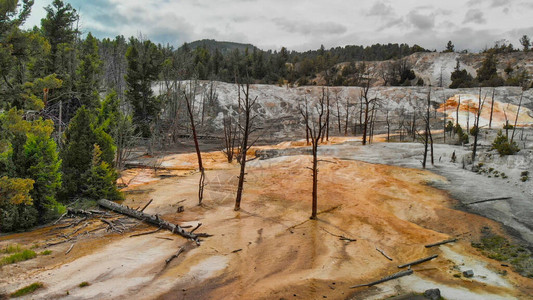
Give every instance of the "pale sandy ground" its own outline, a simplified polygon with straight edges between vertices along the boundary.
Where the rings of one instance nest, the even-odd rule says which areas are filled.
[[[140,175],[132,174],[125,204],[135,207],[154,199],[146,211],[182,225],[203,224],[199,231],[215,235],[204,240],[199,247],[178,236],[165,232],[130,238],[131,233],[153,230],[151,226],[140,224],[122,235],[98,232],[80,237],[69,254],[65,254],[71,243],[49,247],[53,254],[1,268],[0,293],[9,293],[32,282],[41,281],[46,287],[27,298],[38,299],[322,299],[376,299],[438,287],[446,299],[529,299],[533,292],[533,280],[521,277],[496,261],[482,257],[469,241],[478,239],[482,226],[489,226],[496,232],[503,233],[499,224],[486,218],[453,209],[457,202],[444,191],[431,187],[427,183],[448,184],[446,178],[424,170],[338,159],[336,155],[321,156],[319,183],[319,221],[309,221],[311,206],[311,188],[310,157],[298,155],[250,161],[241,212],[232,211],[239,165],[225,163],[222,153],[206,153],[205,157],[208,183],[203,206],[198,206],[196,197],[198,174],[193,172],[195,154],[171,155],[163,163],[169,170],[159,171],[172,176],[152,180],[152,174],[145,169]],[[369,288],[349,289],[353,285],[375,280],[398,271],[398,264],[424,257],[432,254],[439,254],[438,259],[413,267],[416,274]],[[30,246],[37,243],[37,251],[42,251],[44,241],[58,235],[50,226],[32,232],[0,237],[0,247],[14,243]],[[333,151],[337,148],[343,153],[373,151],[376,157],[393,155],[379,152],[380,146],[364,150],[345,144],[324,147]],[[457,236],[460,242],[429,249],[423,245]],[[473,279],[455,278],[453,274],[472,268],[476,275]],[[165,259],[175,253],[180,245],[187,250],[165,267]],[[395,260],[390,262],[376,251],[377,246]],[[303,141],[275,146],[284,147],[304,146]],[[331,234],[355,238],[356,242],[346,242]],[[176,213],[177,205],[185,205],[185,213]],[[77,287],[84,280],[91,285],[83,288]]]

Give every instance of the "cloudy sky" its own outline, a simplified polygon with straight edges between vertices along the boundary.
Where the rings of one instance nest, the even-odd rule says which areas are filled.
[[[460,49],[477,51],[504,38],[518,47],[520,37],[525,34],[533,37],[533,0],[448,0],[444,1],[422,0],[280,0],[70,0],[71,5],[78,10],[81,16],[82,32],[91,32],[99,38],[114,37],[120,34],[128,36],[141,34],[156,42],[172,44],[178,46],[184,43],[206,38],[220,40],[251,43],[263,49],[278,49],[284,46],[292,50],[318,49],[322,43],[326,48],[348,45],[369,45],[375,43],[401,43],[418,44],[426,48],[442,50],[449,39]],[[38,25],[45,14],[43,7],[48,5],[52,0],[35,0],[32,15],[26,26]]]

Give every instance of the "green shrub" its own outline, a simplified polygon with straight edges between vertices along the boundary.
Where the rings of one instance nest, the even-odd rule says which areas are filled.
[[[528,181],[529,177],[527,176],[522,176],[521,179],[522,182],[524,182]]]
[[[452,132],[454,130],[454,126],[452,122],[450,121],[448,121],[445,127],[445,132]]]
[[[22,288],[10,294],[11,298],[14,298],[24,296],[28,294],[32,293],[36,290],[43,287],[44,286],[42,283],[38,282],[32,284]]]
[[[49,255],[53,252],[50,250],[44,250],[46,251],[43,251],[39,254],[41,255],[45,255],[43,256]]]
[[[24,261],[35,258],[37,255],[34,251],[30,250],[24,250],[21,252],[19,252],[6,257],[3,257],[0,261],[0,266],[16,263],[22,261]]]
[[[470,130],[470,135],[475,136],[477,136],[479,132],[479,130],[477,126],[473,126]]]
[[[492,144],[492,149],[495,149],[501,156],[508,155],[512,155],[519,151],[519,149],[517,145],[514,141],[512,143],[509,141],[507,136],[503,135],[501,129],[498,133],[497,137],[495,139]]]
[[[85,281],[79,284],[80,289],[81,288],[86,287],[90,285],[91,284],[86,281]]]
[[[504,262],[509,262],[512,266],[514,270],[524,276],[533,277],[533,257],[530,252],[530,251],[519,245],[512,243],[508,240],[491,232],[490,229],[483,229],[482,232],[483,236],[479,243],[472,242],[472,246],[479,249],[484,255],[492,259]]]
[[[10,254],[20,252],[24,250],[19,246],[21,245],[15,244],[10,244],[5,248],[0,250],[0,253]]]
[[[521,175],[519,176],[528,176],[529,175],[529,171],[525,171],[521,172]]]

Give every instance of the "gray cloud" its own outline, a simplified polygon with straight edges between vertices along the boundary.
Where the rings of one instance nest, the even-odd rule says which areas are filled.
[[[486,23],[486,21],[483,12],[477,9],[471,9],[466,12],[465,17],[463,23],[466,24],[471,23],[482,24]]]
[[[369,10],[367,14],[369,16],[387,16],[392,14],[393,13],[393,9],[390,5],[380,1],[381,2],[376,2]]]
[[[298,33],[306,35],[315,34],[323,35],[324,34],[340,34],[344,33],[348,30],[344,25],[332,22],[322,22],[318,23],[310,22],[299,22],[290,20],[283,18],[274,18],[273,21],[276,25],[283,29],[294,33]]]
[[[426,30],[431,29],[434,27],[435,21],[434,15],[424,15],[420,13],[417,11],[411,11],[407,16],[408,21],[416,28],[422,30]]]
[[[502,6],[507,5],[512,1],[509,0],[492,0],[491,7],[498,7]]]

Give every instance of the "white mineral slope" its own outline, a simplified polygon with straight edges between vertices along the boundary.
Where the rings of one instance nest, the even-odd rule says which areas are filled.
[[[250,97],[258,99],[254,108],[254,113],[258,115],[258,125],[264,128],[263,133],[267,138],[282,139],[301,137],[300,133],[303,127],[299,107],[307,99],[311,105],[321,97],[323,89],[329,91],[330,103],[332,107],[332,123],[337,122],[337,100],[342,123],[344,123],[348,106],[350,129],[359,118],[361,87],[330,87],[312,86],[294,87],[258,84],[250,86]],[[376,108],[377,114],[376,119],[378,124],[384,125],[387,111],[393,121],[393,127],[398,126],[398,121],[415,111],[423,111],[427,101],[428,87],[373,87],[369,93],[369,97],[378,99]],[[217,96],[214,105],[214,111],[209,122],[214,133],[221,132],[223,125],[223,115],[231,115],[236,116],[238,109],[238,85],[220,82],[214,82]],[[473,102],[477,103],[479,88],[464,89],[431,88],[431,95],[432,109],[437,109],[448,99],[457,95],[464,95]],[[499,108],[504,107],[509,111],[508,118],[514,120],[513,112],[520,99],[521,89],[514,87],[499,87],[494,89],[496,102]],[[531,109],[533,109],[533,90],[527,90],[523,96],[521,115],[525,116],[521,125],[533,125]],[[210,86],[210,82],[200,80],[196,95],[196,102],[201,103],[205,92]],[[165,93],[164,86],[159,83],[153,86],[155,94]],[[482,93],[483,97],[488,94],[492,96],[492,88],[483,88]],[[453,114],[447,111],[448,117],[454,118]],[[461,112],[460,121],[463,122],[465,118]],[[502,122],[498,120],[496,125],[501,126]],[[189,82],[181,82],[182,87]]]

